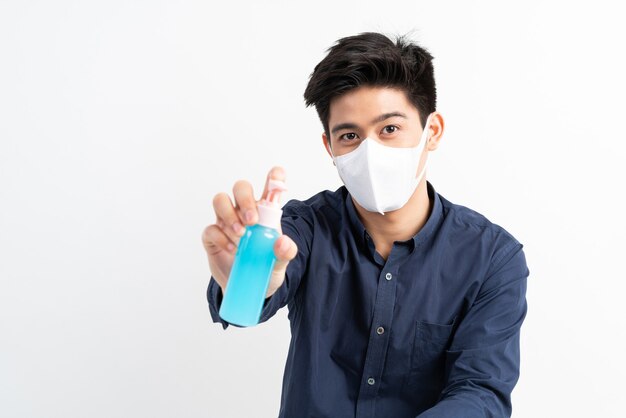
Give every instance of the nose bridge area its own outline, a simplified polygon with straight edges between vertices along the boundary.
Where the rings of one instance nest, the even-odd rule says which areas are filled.
[[[361,142],[365,141],[367,139],[378,142],[378,143],[383,144],[383,142],[379,137],[378,133],[374,130],[376,129],[369,129],[371,130],[367,130],[365,133],[366,136],[362,138]]]

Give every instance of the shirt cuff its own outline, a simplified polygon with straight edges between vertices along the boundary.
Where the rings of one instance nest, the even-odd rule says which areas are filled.
[[[219,316],[219,311],[223,297],[223,293],[221,288],[212,275],[207,290],[207,299],[208,301],[210,314],[213,322],[222,324],[224,330],[230,325],[241,328],[246,328],[246,327],[231,323],[225,320]],[[261,320],[258,322],[262,322],[268,311],[268,305],[271,309],[270,303],[276,293],[273,294],[273,295],[265,299],[261,316]]]

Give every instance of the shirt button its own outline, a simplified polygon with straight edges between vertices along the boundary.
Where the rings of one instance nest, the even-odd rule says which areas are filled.
[[[381,326],[377,328],[376,331],[379,335],[384,333],[384,328]]]
[[[391,273],[387,273],[385,277],[387,280],[391,280],[392,279],[392,275]]]
[[[367,379],[367,381],[369,385],[374,385],[375,381],[375,379],[371,377]]]

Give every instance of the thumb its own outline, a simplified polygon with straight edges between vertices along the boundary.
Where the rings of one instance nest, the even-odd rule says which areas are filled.
[[[274,245],[274,252],[277,259],[275,263],[274,270],[279,271],[286,268],[287,264],[297,255],[298,250],[297,246],[293,240],[289,236],[282,234],[276,241]]]

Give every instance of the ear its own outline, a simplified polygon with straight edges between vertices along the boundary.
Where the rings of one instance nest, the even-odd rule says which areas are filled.
[[[430,132],[430,137],[426,145],[426,146],[429,151],[433,151],[437,149],[443,134],[445,125],[444,120],[442,116],[439,112],[434,112],[431,117],[429,128]]]
[[[322,134],[322,140],[325,148],[330,157],[332,158],[332,154],[330,146],[330,143],[324,131]],[[333,165],[336,165],[334,161],[333,160]]]

